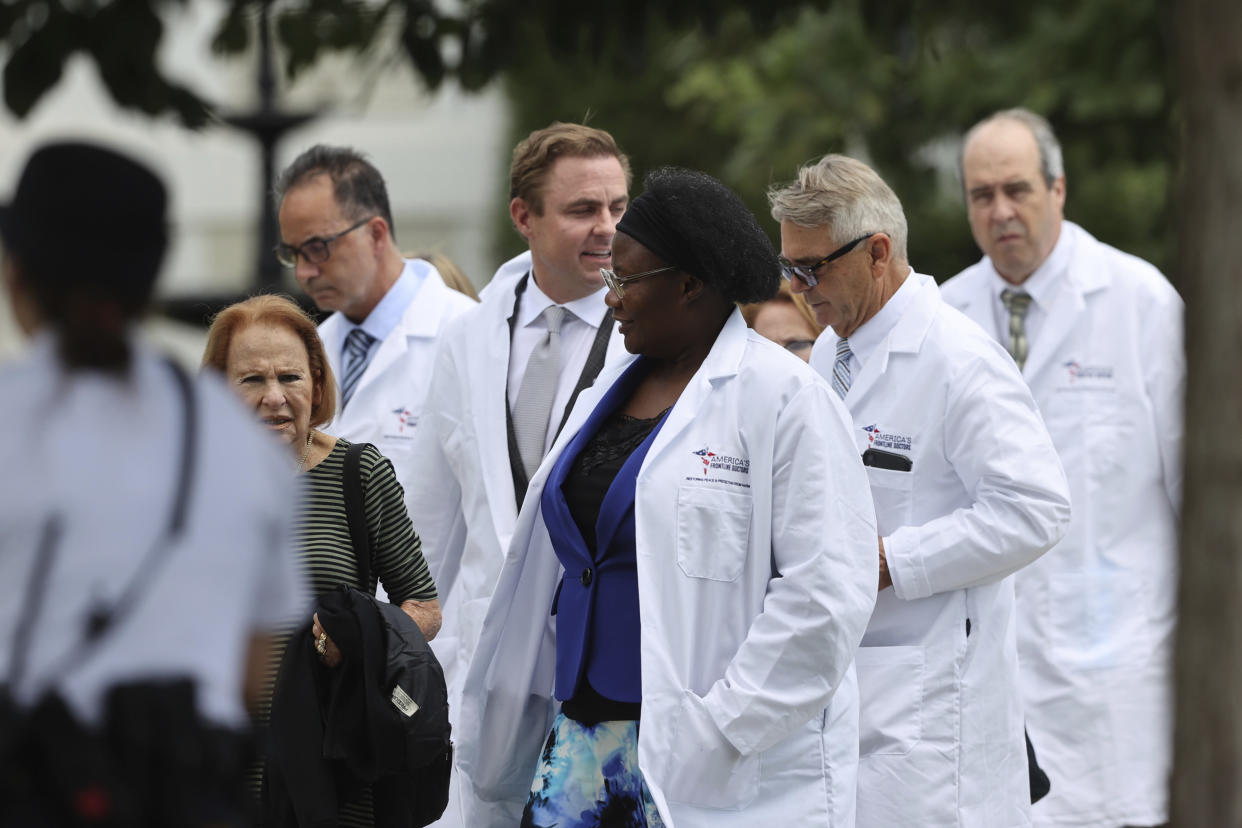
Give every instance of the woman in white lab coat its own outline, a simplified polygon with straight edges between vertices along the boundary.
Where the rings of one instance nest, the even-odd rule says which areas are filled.
[[[709,826],[784,824],[852,826],[857,747],[857,698],[851,660],[874,603],[877,578],[874,517],[868,488],[842,406],[824,383],[787,351],[749,331],[733,303],[764,300],[777,290],[778,270],[771,244],[736,195],[711,177],[681,169],[654,172],[618,226],[607,298],[633,357],[607,372],[583,396],[531,484],[466,682],[458,741],[466,824]]]

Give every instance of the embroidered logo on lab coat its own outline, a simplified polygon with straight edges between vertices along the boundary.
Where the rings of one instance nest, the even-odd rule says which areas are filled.
[[[863,431],[868,434],[868,444],[878,449],[890,449],[907,452],[912,451],[912,437],[894,432],[886,432],[875,424],[862,427]]]
[[[396,415],[397,421],[397,433],[404,433],[407,426],[412,429],[416,425],[417,419],[415,415],[407,408],[403,406],[393,409],[392,413]]]
[[[1112,366],[1085,365],[1073,360],[1062,363],[1068,374],[1069,384],[1076,384],[1082,382],[1112,382],[1114,374]]]
[[[694,475],[688,476],[686,480],[702,480],[727,484],[749,488],[749,462],[748,458],[716,452],[705,446],[701,449],[691,452],[702,466],[701,470],[702,476]]]

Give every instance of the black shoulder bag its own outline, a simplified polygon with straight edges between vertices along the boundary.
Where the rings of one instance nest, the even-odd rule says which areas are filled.
[[[416,637],[422,648],[414,654],[390,642],[385,691],[394,692],[388,684],[394,685],[409,672],[418,672],[417,684],[438,682],[439,686],[431,695],[441,699],[446,697],[442,670],[413,620],[401,609],[375,600],[371,577],[373,555],[366,526],[364,495],[361,472],[361,454],[371,444],[354,442],[346,451],[343,472],[344,500],[353,549],[358,563],[360,591],[374,601],[394,636],[393,626],[406,632],[406,639]],[[452,743],[448,740],[447,703],[439,713],[432,709],[417,711],[436,718],[445,717],[443,724],[431,729],[445,731],[442,737],[421,733],[410,738],[408,756],[411,763],[420,766],[416,784],[395,794],[409,803],[413,827],[421,828],[439,819],[447,806],[453,753]],[[429,744],[434,745],[442,739],[443,747],[429,760],[422,755]],[[377,790],[376,797],[383,795]]]

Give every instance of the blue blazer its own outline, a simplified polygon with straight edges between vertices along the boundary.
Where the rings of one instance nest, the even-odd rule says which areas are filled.
[[[635,484],[638,471],[665,418],[660,422],[628,458],[606,492],[596,523],[596,552],[593,557],[571,513],[561,489],[577,457],[607,419],[627,402],[651,365],[641,357],[617,379],[564,450],[550,472],[541,497],[542,512],[555,552],[565,570],[550,611],[557,616],[557,652],[555,697],[563,701],[575,696],[584,675],[595,690],[607,698],[624,702],[641,702],[640,631],[634,512]]]

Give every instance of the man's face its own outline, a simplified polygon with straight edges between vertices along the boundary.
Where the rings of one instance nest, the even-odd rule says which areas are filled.
[[[362,322],[385,293],[380,272],[381,252],[387,229],[378,217],[330,242],[328,259],[316,264],[299,254],[295,269],[297,281],[322,311],[341,311],[354,322]],[[356,223],[343,213],[336,201],[330,177],[326,174],[317,176],[287,191],[277,214],[282,243],[297,247],[315,238],[329,238]]]
[[[999,273],[1009,282],[1019,284],[1032,274],[1052,251],[1060,232],[1065,198],[1065,178],[1058,178],[1048,187],[1041,172],[1038,147],[1030,129],[1020,122],[1002,119],[983,126],[971,137],[963,153],[963,171],[970,226],[976,243],[991,260]]]
[[[791,292],[804,296],[820,324],[832,327],[837,336],[849,337],[883,306],[884,299],[880,281],[874,271],[871,250],[874,235],[843,256],[818,268],[814,274],[818,283],[810,288],[797,276],[790,281]],[[837,239],[829,226],[807,228],[785,220],[781,224],[781,255],[794,264],[814,264],[851,239]]]
[[[536,279],[541,289],[557,302],[571,301],[593,293],[603,285],[600,268],[612,268],[610,251],[616,227],[628,203],[626,181],[620,162],[613,156],[591,157],[564,157],[554,161],[542,186],[542,212],[538,215],[523,198],[515,198],[511,203],[511,216],[518,230],[529,242]]]

